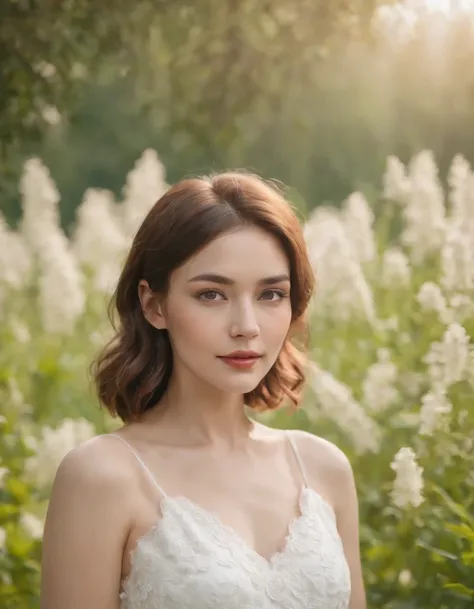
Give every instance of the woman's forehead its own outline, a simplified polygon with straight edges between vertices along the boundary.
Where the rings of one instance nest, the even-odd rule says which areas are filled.
[[[179,271],[183,279],[190,280],[193,276],[204,273],[219,274],[235,281],[252,278],[258,281],[264,277],[281,275],[289,272],[289,263],[283,250],[276,238],[262,230],[251,227],[220,236],[214,240],[184,264]]]

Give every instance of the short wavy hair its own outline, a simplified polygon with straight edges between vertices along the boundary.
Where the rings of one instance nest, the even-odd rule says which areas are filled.
[[[287,399],[296,407],[299,403],[305,378],[304,373],[308,335],[305,314],[313,290],[314,278],[300,222],[278,186],[253,174],[241,172],[227,172],[201,177],[184,179],[174,185],[154,204],[141,225],[134,239],[109,306],[109,317],[116,333],[90,366],[100,402],[114,417],[118,416],[126,423],[137,419],[160,401],[168,386],[173,371],[173,354],[167,331],[154,328],[145,318],[139,298],[138,287],[140,280],[146,280],[153,292],[166,293],[171,273],[218,236],[243,226],[259,227],[277,239],[289,260],[291,285],[290,296],[292,314],[289,333],[273,366],[255,389],[244,396],[246,405],[259,411],[278,408]]]

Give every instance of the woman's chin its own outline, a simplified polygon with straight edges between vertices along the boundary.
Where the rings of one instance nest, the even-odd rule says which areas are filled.
[[[247,376],[246,378],[224,379],[224,378],[219,379],[219,383],[217,385],[218,389],[227,394],[247,394],[254,390],[263,378],[259,375],[252,374]],[[214,384],[216,387],[216,383],[214,380]]]
[[[230,367],[228,370],[224,369],[219,371],[214,378],[214,385],[216,382],[222,390],[227,393],[232,393],[247,394],[255,390],[256,388],[269,371],[268,362],[260,361],[253,368],[241,370]]]

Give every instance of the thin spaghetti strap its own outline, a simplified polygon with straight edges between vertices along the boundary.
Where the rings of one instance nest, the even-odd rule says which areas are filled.
[[[107,435],[116,437],[122,441],[131,451],[147,475],[159,491],[163,497],[167,497],[167,495],[162,488],[156,481],[155,478],[151,472],[137,452],[126,440],[119,435],[115,433],[111,433]]]
[[[299,467],[304,484],[305,487],[309,487],[306,472],[306,470],[304,466],[295,442],[290,431],[286,430],[286,436],[288,439],[291,447],[294,454]]]

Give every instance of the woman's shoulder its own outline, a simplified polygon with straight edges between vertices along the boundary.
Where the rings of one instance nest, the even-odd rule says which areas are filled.
[[[312,433],[302,430],[288,430],[287,433],[291,434],[302,458],[306,461],[319,463],[332,470],[346,470],[351,467],[348,457],[343,450],[334,443]]]
[[[133,488],[130,488],[131,476],[124,460],[112,445],[112,441],[97,436],[72,449],[62,460],[57,471],[49,500],[43,536],[42,567],[42,599],[44,606],[70,606],[75,599],[74,607],[88,606],[97,600],[99,606],[114,607],[122,565],[123,550],[133,526],[135,517]],[[60,599],[71,599],[70,603],[63,603]]]
[[[354,491],[355,483],[351,464],[347,456],[342,449],[335,444],[317,435],[301,430],[291,430],[290,433],[296,446],[301,460],[304,465],[310,485],[323,490],[326,496],[337,511],[344,508],[345,498]]]
[[[70,450],[62,460],[56,474],[55,485],[61,484],[71,488],[79,488],[83,490],[97,490],[102,498],[107,493],[119,493],[128,488],[134,479],[132,466],[125,446],[120,446],[121,442],[114,440],[111,434],[97,435]]]

